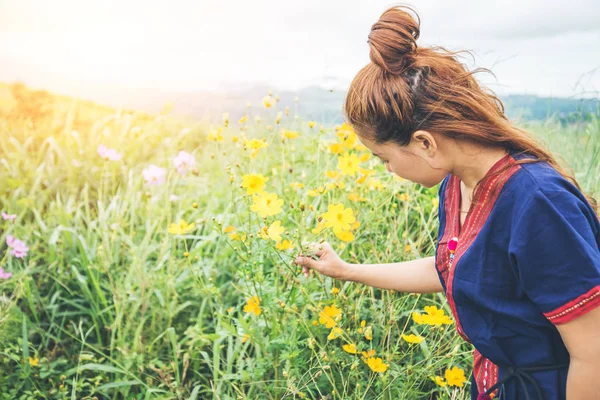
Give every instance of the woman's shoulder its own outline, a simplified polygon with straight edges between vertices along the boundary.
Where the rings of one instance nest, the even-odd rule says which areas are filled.
[[[525,213],[534,211],[543,204],[559,209],[578,209],[589,217],[590,221],[597,219],[592,207],[583,193],[569,180],[563,176],[553,167],[545,161],[519,164],[519,169],[514,175],[511,184],[512,189],[519,194],[514,211],[517,218]],[[511,152],[515,160],[526,158],[537,158],[529,153],[516,152]]]

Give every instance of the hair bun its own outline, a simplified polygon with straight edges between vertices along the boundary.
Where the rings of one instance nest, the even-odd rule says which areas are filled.
[[[391,74],[400,74],[413,64],[416,55],[417,45],[416,41],[420,33],[420,19],[414,10],[407,6],[396,6],[388,9],[382,14],[377,22],[372,26],[368,39],[370,46],[370,58],[372,62]],[[403,9],[414,11],[417,20],[410,14]]]

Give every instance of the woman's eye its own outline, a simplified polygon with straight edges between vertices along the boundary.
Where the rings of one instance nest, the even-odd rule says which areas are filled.
[[[388,162],[381,159],[380,160],[381,165],[382,164],[386,164]]]

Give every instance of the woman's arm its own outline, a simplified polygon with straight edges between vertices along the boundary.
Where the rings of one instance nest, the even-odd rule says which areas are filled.
[[[383,264],[347,264],[347,275],[342,279],[356,282],[383,289],[392,289],[399,292],[420,293],[429,293],[442,292],[443,288],[439,279],[435,266],[435,256],[403,262]]]

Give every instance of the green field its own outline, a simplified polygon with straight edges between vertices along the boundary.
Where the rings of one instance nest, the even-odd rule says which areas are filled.
[[[287,113],[272,96],[269,108],[260,100],[247,109],[247,121],[222,119],[211,124],[176,118],[167,107],[159,116],[114,108],[31,90],[21,86],[3,86],[0,91],[0,209],[8,218],[0,218],[0,266],[6,274],[0,280],[0,399],[469,399],[472,348],[457,335],[444,294],[399,293],[313,275],[307,280],[292,260],[304,242],[326,239],[348,263],[388,263],[433,256],[437,234],[437,187],[429,189],[392,176],[370,155],[347,126],[326,126],[302,119],[292,105]],[[600,117],[594,115],[567,125],[551,120],[523,125],[568,163],[584,190],[600,196]],[[326,213],[331,206],[350,210],[356,221],[336,233],[328,226]],[[99,145],[116,150],[119,160],[99,154]]]

